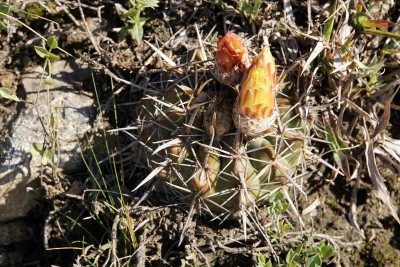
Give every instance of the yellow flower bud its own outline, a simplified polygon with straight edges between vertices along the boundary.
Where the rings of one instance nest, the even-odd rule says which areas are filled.
[[[276,68],[274,60],[268,47],[264,47],[258,55],[253,60],[242,82],[238,98],[237,98],[233,114],[233,119],[236,127],[242,131],[242,133],[250,136],[254,136],[262,133],[270,128],[274,122],[277,115],[275,107],[276,89]]]

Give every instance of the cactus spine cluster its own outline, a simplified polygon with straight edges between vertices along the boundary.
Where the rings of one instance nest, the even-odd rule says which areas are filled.
[[[259,55],[255,57],[250,66],[246,49],[237,35],[230,32],[218,39],[216,57],[215,76],[219,82],[215,82],[217,89],[210,87],[208,81],[199,87],[204,90],[195,90],[184,85],[175,84],[163,91],[144,94],[137,111],[137,130],[138,141],[135,150],[140,151],[139,160],[152,168],[158,179],[165,181],[177,194],[198,197],[209,211],[234,211],[246,206],[265,202],[270,193],[284,184],[294,176],[299,166],[304,164],[305,126],[291,100],[277,94],[276,71],[274,60],[268,48],[264,46]],[[240,82],[239,93],[231,88]]]

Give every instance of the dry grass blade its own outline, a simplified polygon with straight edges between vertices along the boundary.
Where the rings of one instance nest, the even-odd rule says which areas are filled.
[[[321,202],[318,196],[308,207],[304,208],[301,214],[303,216],[304,216],[310,213],[316,209],[317,207],[321,205]]]
[[[383,144],[382,148],[391,156],[397,161],[397,164],[400,164],[400,141],[387,137],[386,137]]]
[[[355,103],[349,99],[345,98],[345,102],[350,108],[354,109],[355,112],[359,115],[363,117],[368,120],[374,120],[374,117],[370,114],[365,111]]]
[[[145,40],[143,41],[148,45],[159,55],[167,62],[170,66],[175,67],[178,65],[171,59],[160,50],[149,42]],[[181,74],[185,72],[180,68],[176,70],[178,71],[177,72]]]
[[[309,57],[306,62],[301,73],[302,74],[303,74],[305,70],[309,67],[312,62],[324,49],[325,47],[323,42],[322,41],[318,41],[310,56]]]
[[[294,203],[288,191],[288,189],[285,185],[282,189],[282,191],[291,208],[295,214],[295,215],[302,227],[305,227],[305,225],[301,217],[298,209]]]
[[[369,175],[374,185],[377,190],[378,196],[385,204],[389,209],[391,214],[396,220],[400,225],[400,220],[397,213],[397,209],[393,204],[391,201],[390,197],[389,192],[386,186],[383,182],[376,164],[375,157],[373,150],[373,147],[370,141],[366,141],[366,149],[365,153],[367,166]]]
[[[357,194],[359,186],[360,178],[358,177],[353,188],[351,199],[350,210],[348,214],[348,217],[351,224],[357,231],[364,240],[365,238],[365,237],[363,229],[361,229],[357,221],[357,211],[356,206]]]

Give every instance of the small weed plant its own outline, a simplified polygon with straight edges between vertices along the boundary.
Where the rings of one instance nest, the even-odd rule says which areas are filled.
[[[278,262],[266,258],[260,253],[258,254],[256,267],[299,267],[303,266],[310,267],[314,267],[321,266],[335,255],[335,250],[332,246],[323,242],[316,242],[312,236],[303,242],[299,243],[288,251],[285,257],[280,259]],[[283,216],[286,211],[289,207],[289,204],[284,200],[284,196],[282,192],[277,192],[270,197],[269,200],[270,205],[267,209],[269,214],[272,216],[272,220],[277,222],[275,227],[269,227],[267,230],[268,235],[272,244],[276,244],[277,245],[285,241],[285,233],[292,229],[292,226]]]
[[[153,9],[158,7],[159,0],[130,0],[131,7],[126,13],[122,15],[122,19],[124,20],[127,25],[120,30],[120,37],[121,39],[125,38],[129,33],[132,39],[136,40],[139,44],[143,37],[143,27],[148,18],[140,16],[145,8],[151,8]]]
[[[315,267],[322,266],[322,264],[330,259],[335,255],[335,251],[331,245],[328,245],[323,242],[318,244],[313,242],[314,241],[311,237],[303,244],[297,245],[295,249],[290,249],[281,263],[274,264],[271,260],[267,260],[261,253],[258,254],[257,263],[256,267],[299,267],[303,266],[308,267]]]

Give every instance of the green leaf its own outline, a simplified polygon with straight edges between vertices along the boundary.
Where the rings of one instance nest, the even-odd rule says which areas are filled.
[[[4,3],[0,3],[0,19],[2,19],[6,17],[5,15],[8,15],[10,11],[10,5]]]
[[[56,49],[58,47],[58,43],[57,39],[53,36],[49,36],[47,39],[47,45],[52,49]]]
[[[283,223],[282,231],[287,231],[291,229],[292,227],[290,224],[286,223],[284,225]]]
[[[2,22],[0,20],[0,31],[6,28],[6,25]]]
[[[53,162],[54,150],[50,147],[46,149],[43,152],[41,162],[43,165],[52,164]]]
[[[53,62],[59,60],[59,56],[56,55],[48,51],[43,47],[39,46],[34,46],[35,51],[40,57],[45,58]]]
[[[373,29],[363,29],[361,32],[361,33],[366,34],[370,34],[375,35],[389,37],[398,40],[400,40],[400,34],[386,31],[379,30]]]
[[[124,27],[119,31],[118,36],[119,40],[122,40],[126,38],[129,32],[129,28],[128,27]]]
[[[265,264],[265,259],[264,255],[263,255],[260,253],[259,252],[257,258],[258,256],[258,262],[260,265],[261,263],[263,267]]]
[[[42,155],[43,153],[43,143],[32,143],[31,146],[31,150],[30,148],[31,154],[36,155]]]
[[[343,171],[344,175],[350,178],[351,176],[350,172],[349,159],[351,159],[351,154],[347,144],[346,144],[342,138],[341,134],[339,131],[335,132],[333,128],[327,125],[325,129],[326,140],[330,143],[329,144],[330,149],[334,152],[333,156],[335,161],[338,165],[339,169]]]
[[[331,257],[334,256],[335,252],[334,248],[332,246],[328,245],[323,245],[320,250],[320,256],[322,259],[326,259]]]
[[[325,24],[323,30],[323,34],[327,42],[329,42],[331,37],[332,32],[334,24],[334,22],[336,11],[336,5],[333,1],[332,3],[331,11],[330,13],[331,15]]]
[[[329,143],[329,147],[330,147],[332,151],[346,153],[344,154],[350,155],[350,152],[347,145],[343,140],[340,132],[335,132],[333,128],[329,126],[327,126],[325,127],[326,139]]]
[[[143,35],[143,27],[139,24],[135,24],[131,30],[128,31],[131,33],[133,40],[134,38],[137,42],[141,42]]]
[[[139,17],[139,19],[137,20],[135,20],[135,24],[138,24],[143,27],[145,23],[148,19],[143,17]]]
[[[276,202],[283,199],[284,196],[282,192],[278,191],[278,192],[274,194],[269,197],[269,202],[272,203]]]
[[[129,17],[131,18],[135,17],[136,13],[139,12],[141,12],[133,8],[132,8],[130,9],[125,13],[121,16],[121,18],[125,18]]]
[[[41,157],[41,162],[43,165],[52,164],[53,164],[54,151],[52,147],[46,148],[43,147],[43,143],[33,143],[32,142],[30,152],[31,150],[31,154],[36,155],[40,155]]]
[[[7,99],[13,100],[18,102],[21,101],[11,90],[5,87],[0,87],[0,96]]]
[[[347,40],[347,41],[341,49],[341,51],[344,55],[346,53],[353,44],[354,42],[354,40],[350,40],[351,39]]]
[[[279,200],[280,206],[280,210],[278,210],[282,213],[283,213],[288,209],[289,205],[289,203],[281,203]]]
[[[367,17],[359,13],[357,13],[355,17],[355,23],[358,28],[362,28],[362,24],[367,20]]]
[[[290,249],[287,255],[286,254],[286,259],[285,259],[287,264],[289,264],[289,266],[300,266],[300,259],[301,261],[299,254],[298,254],[291,249]]]
[[[300,254],[300,253],[302,250],[304,245],[302,244],[304,243],[300,243],[296,248],[296,253],[299,254]]]
[[[142,4],[143,8],[150,7],[148,8],[152,8],[155,9],[153,8],[158,7],[159,0],[142,0]]]
[[[271,260],[270,260],[263,266],[266,267],[273,267]]]
[[[320,267],[322,263],[321,259],[319,255],[315,255],[311,257],[306,260],[305,266],[308,267]]]
[[[36,54],[42,58],[46,58],[48,53],[49,53],[46,49],[40,46],[34,46],[34,47]]]
[[[375,75],[375,76],[379,75],[381,71],[384,66],[384,61],[386,60],[378,61],[377,56],[376,54],[372,57],[371,64],[366,67],[366,68],[362,70],[362,75],[366,75],[364,76],[371,75]]]
[[[254,17],[257,17],[259,13],[260,5],[261,7],[262,1],[260,0],[255,0],[254,6],[254,10],[253,13]]]
[[[400,46],[396,44],[398,43],[392,42],[394,43],[389,43],[388,45],[381,49],[380,53],[385,55],[386,54],[395,54],[400,53]]]
[[[242,11],[246,14],[244,15],[251,14],[253,13],[253,9],[254,9],[252,5],[246,2],[243,2],[242,9]]]
[[[49,125],[51,130],[54,131],[55,129],[55,120],[54,115],[52,112],[50,115],[50,125]]]
[[[51,62],[57,61],[59,60],[59,56],[56,55],[50,52],[48,52],[46,57],[51,61],[53,61]]]
[[[215,32],[212,37],[211,39],[211,43],[216,43],[216,41],[218,37],[218,32]]]

